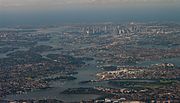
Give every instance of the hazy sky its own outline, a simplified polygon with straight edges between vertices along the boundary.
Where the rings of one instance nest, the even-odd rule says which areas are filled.
[[[31,10],[29,9],[53,9],[51,8],[61,9],[75,7],[103,7],[107,6],[110,7],[119,6],[123,6],[125,5],[130,7],[131,6],[139,5],[144,6],[142,5],[157,6],[175,6],[179,6],[180,2],[180,0],[0,0],[0,9],[3,10],[10,10],[23,9],[27,10],[27,9]]]
[[[22,23],[26,23],[37,22],[41,23],[46,21],[47,22],[53,23],[58,22],[79,22],[79,21],[83,22],[90,21],[88,22],[107,21],[120,21],[125,20],[123,21],[134,20],[165,20],[170,20],[168,21],[179,20],[180,22],[180,0],[0,0],[0,22],[1,24],[16,23],[20,22]]]

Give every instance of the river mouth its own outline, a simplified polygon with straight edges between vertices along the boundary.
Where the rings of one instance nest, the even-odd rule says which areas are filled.
[[[90,100],[98,98],[101,95],[91,94],[59,94],[63,91],[69,88],[89,87],[94,87],[94,84],[80,84],[81,80],[82,81],[94,80],[95,78],[95,74],[101,71],[100,69],[99,69],[94,65],[95,61],[92,61],[87,63],[90,65],[87,67],[78,69],[78,74],[73,75],[78,79],[71,81],[64,81],[60,80],[58,81],[54,81],[50,82],[50,87],[52,87],[47,89],[41,90],[35,90],[31,92],[27,92],[26,94],[20,94],[8,95],[3,99],[12,100],[30,99],[38,100],[43,99],[54,99],[61,100],[65,102],[79,102],[83,100]],[[102,85],[104,85],[103,83]],[[70,98],[72,99],[69,99]]]

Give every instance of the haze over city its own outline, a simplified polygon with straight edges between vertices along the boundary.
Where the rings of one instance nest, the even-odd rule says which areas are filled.
[[[180,0],[0,0],[0,21],[1,25],[12,24],[44,24],[48,23],[52,24],[57,23],[67,23],[76,22],[74,23],[83,22],[119,22],[126,21],[124,22],[135,21],[168,21],[166,20],[173,21],[180,21],[180,15],[179,10]],[[177,15],[175,16],[172,15]]]

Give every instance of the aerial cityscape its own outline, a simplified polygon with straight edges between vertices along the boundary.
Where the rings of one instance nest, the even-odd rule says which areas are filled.
[[[180,1],[176,0],[88,0],[52,0],[54,1],[46,0],[36,0],[29,0],[25,1],[21,0],[0,0],[0,103],[180,103],[180,16],[178,12]]]

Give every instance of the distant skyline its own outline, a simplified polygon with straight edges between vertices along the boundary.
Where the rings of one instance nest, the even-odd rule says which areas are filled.
[[[132,20],[139,21],[151,21],[155,20],[159,21],[180,21],[180,12],[179,14],[180,6],[180,0],[0,0],[0,24],[32,24],[36,23],[41,24],[51,23],[51,24],[55,23],[68,22],[92,22],[115,21],[128,21]]]

